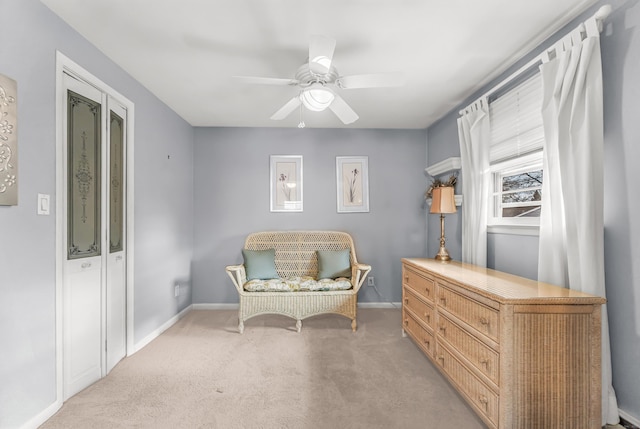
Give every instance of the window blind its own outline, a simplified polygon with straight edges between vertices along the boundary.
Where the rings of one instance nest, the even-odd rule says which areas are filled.
[[[514,158],[543,149],[544,133],[541,110],[542,104],[542,86],[540,73],[538,72],[531,77],[504,93],[489,104],[491,131],[490,160],[491,164]]]

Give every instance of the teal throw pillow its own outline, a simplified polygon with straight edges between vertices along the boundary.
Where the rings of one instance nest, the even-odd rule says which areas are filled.
[[[275,263],[275,249],[257,250],[253,250],[243,249],[242,251],[247,279],[247,281],[255,279],[265,280],[278,278],[279,276],[276,270]]]
[[[340,277],[351,278],[351,271],[350,252],[349,248],[344,250],[336,251],[317,251],[318,267],[318,279],[323,279],[327,278],[334,279]]]

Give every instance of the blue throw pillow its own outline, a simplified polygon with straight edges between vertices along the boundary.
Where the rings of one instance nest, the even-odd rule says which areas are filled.
[[[333,279],[340,277],[351,278],[351,271],[350,252],[349,248],[344,250],[336,251],[317,251],[318,267],[318,279],[328,278]]]
[[[277,278],[279,277],[275,265],[275,249],[257,250],[253,250],[243,249],[242,251],[247,279],[247,281],[255,279],[267,280]]]

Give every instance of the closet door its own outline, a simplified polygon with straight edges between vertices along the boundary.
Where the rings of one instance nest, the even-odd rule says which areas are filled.
[[[64,176],[65,186],[64,202],[66,259],[63,266],[63,323],[64,345],[63,355],[64,363],[64,399],[68,398],[102,377],[102,313],[103,258],[105,231],[103,227],[103,208],[104,183],[102,179],[104,155],[103,150],[104,122],[103,96],[100,91],[65,74],[66,99],[65,120]]]

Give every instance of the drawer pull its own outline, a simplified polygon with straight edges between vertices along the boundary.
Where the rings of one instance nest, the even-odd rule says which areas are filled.
[[[409,281],[409,276],[405,276],[405,283],[407,283],[408,285]]]
[[[488,370],[489,368],[489,360],[487,359],[483,359],[479,362]]]
[[[430,314],[429,314],[425,312],[424,315],[424,317],[429,324],[430,322]]]
[[[442,305],[446,307],[446,297],[444,296],[442,296],[439,298],[442,304]]]
[[[483,326],[484,325],[488,326],[490,323],[489,319],[488,319],[484,317],[480,317],[480,322]]]
[[[430,345],[430,341],[428,339],[424,339],[423,341],[426,346],[429,347]]]
[[[425,288],[425,293],[428,297],[430,294],[430,290],[429,288]]]
[[[405,304],[408,304],[409,300],[408,298],[405,298],[404,301]]]
[[[409,322],[408,318],[407,320],[406,318],[404,321],[405,326],[408,326]]]
[[[90,262],[86,262],[81,264],[81,268],[83,269],[91,267],[92,264]]]
[[[484,405],[486,413],[488,410],[488,398],[484,395],[479,395],[478,399],[480,403],[480,404]]]

